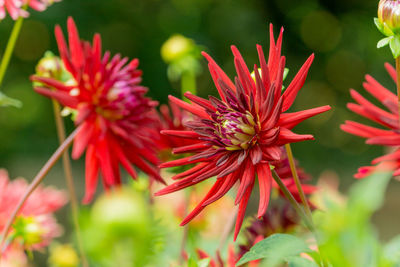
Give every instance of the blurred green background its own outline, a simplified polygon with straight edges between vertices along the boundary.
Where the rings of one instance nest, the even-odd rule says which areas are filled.
[[[346,0],[328,1],[306,0],[301,1],[289,0],[140,0],[65,0],[52,6],[46,12],[40,13],[31,10],[31,15],[24,23],[10,67],[1,90],[10,96],[21,100],[24,105],[22,109],[10,108],[0,108],[0,166],[8,169],[11,177],[24,176],[30,180],[57,146],[57,140],[50,100],[34,93],[28,77],[34,73],[34,66],[47,49],[58,53],[53,32],[54,26],[59,23],[65,31],[67,17],[72,15],[79,29],[81,38],[90,40],[95,32],[101,33],[103,41],[103,48],[130,58],[140,58],[140,68],[144,71],[143,84],[150,88],[149,95],[164,104],[168,94],[180,95],[179,83],[170,83],[167,78],[167,67],[160,57],[161,44],[173,34],[179,33],[191,38],[205,47],[207,51],[232,78],[235,72],[230,46],[235,43],[250,66],[257,62],[256,44],[261,44],[268,51],[268,24],[272,21],[277,35],[280,26],[285,26],[283,52],[290,70],[286,83],[291,80],[299,68],[311,53],[315,53],[316,57],[304,87],[295,102],[293,111],[329,104],[333,107],[330,112],[304,122],[294,130],[299,133],[313,133],[317,140],[293,145],[294,152],[303,167],[316,179],[325,170],[334,170],[341,178],[341,187],[345,191],[358,167],[369,164],[372,159],[383,152],[381,148],[364,145],[364,140],[345,133],[338,128],[347,119],[366,121],[346,110],[346,103],[351,101],[348,88],[358,89],[364,95],[362,84],[365,74],[369,73],[394,92],[395,86],[383,67],[385,61],[393,62],[388,49],[376,50],[376,43],[382,37],[373,23],[377,8],[378,0]],[[396,195],[400,190],[400,186],[393,180],[388,195],[388,202],[376,220],[382,229],[382,238],[388,238],[396,229],[400,217],[394,218]],[[203,96],[217,93],[203,59],[203,72],[198,78],[198,93]],[[0,54],[4,51],[5,45],[13,24],[12,19],[8,18],[0,23]],[[74,173],[79,195],[83,196],[83,161],[74,162]],[[47,178],[46,183],[65,186],[60,164]],[[69,123],[67,128],[72,129],[73,125]]]

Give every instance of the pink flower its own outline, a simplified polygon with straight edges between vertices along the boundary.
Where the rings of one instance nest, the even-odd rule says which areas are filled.
[[[62,0],[0,0],[0,20],[4,19],[6,15],[6,10],[14,21],[20,17],[27,17],[30,15],[29,14],[24,7],[26,5],[37,11],[43,11],[50,5],[54,2],[58,2]]]
[[[39,186],[32,194],[30,198],[25,203],[18,215],[17,219],[11,231],[10,236],[14,238],[8,247],[5,254],[9,258],[13,255],[23,255],[15,252],[19,249],[38,250],[48,245],[52,239],[61,235],[62,229],[57,223],[53,215],[53,213],[59,209],[67,203],[67,197],[65,193],[51,187],[43,187]],[[0,168],[0,230],[2,232],[8,219],[15,208],[18,202],[26,191],[29,186],[25,179],[19,178],[10,181],[6,170]],[[9,251],[12,254],[8,255]]]

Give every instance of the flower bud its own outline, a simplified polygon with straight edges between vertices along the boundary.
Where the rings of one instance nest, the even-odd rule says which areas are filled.
[[[61,59],[50,52],[46,52],[43,58],[41,58],[36,67],[36,74],[43,77],[49,78],[53,78],[60,81],[63,73],[62,63]]]
[[[378,19],[381,24],[384,25],[384,34],[388,36],[392,35],[400,30],[400,0],[380,0],[378,8]]]
[[[193,50],[194,44],[195,46],[194,41],[181,35],[177,34],[178,35],[174,35],[167,40],[162,46],[161,51],[161,55],[163,59],[166,63],[170,63],[178,59],[179,59],[186,54],[191,52]]]

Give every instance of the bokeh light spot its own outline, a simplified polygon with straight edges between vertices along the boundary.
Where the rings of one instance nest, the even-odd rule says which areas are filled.
[[[342,33],[341,27],[337,19],[330,13],[326,11],[313,11],[304,17],[301,23],[301,37],[305,44],[310,48],[317,51],[324,52],[330,51],[336,47],[341,39]]]

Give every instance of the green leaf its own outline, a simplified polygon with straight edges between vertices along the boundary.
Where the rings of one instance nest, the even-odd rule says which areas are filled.
[[[293,257],[288,263],[289,263],[289,267],[318,267],[319,265],[314,262],[302,257],[298,256],[297,257]]]
[[[0,107],[2,106],[4,107],[11,106],[19,108],[23,107],[22,106],[22,102],[19,102],[21,101],[9,97],[0,92]]]
[[[351,188],[349,200],[349,209],[353,211],[363,212],[369,215],[380,208],[384,201],[385,192],[388,184],[392,176],[392,172],[386,171],[378,171],[370,176],[358,182]]]
[[[396,58],[400,56],[400,37],[396,35],[395,34],[391,40],[390,38],[389,45],[392,52],[393,57]]]
[[[394,37],[392,36],[388,37],[387,37],[380,40],[377,44],[377,48],[381,48],[389,44],[390,40]]]
[[[240,260],[237,264],[239,266],[248,262],[251,261],[264,258],[267,260],[266,266],[274,267],[282,263],[291,259],[291,257],[297,256],[301,253],[311,251],[305,242],[299,238],[295,236],[286,234],[274,234],[263,240],[254,245]]]
[[[400,262],[400,236],[397,236],[391,240],[384,248],[384,252],[385,258],[394,263],[396,263]]]

